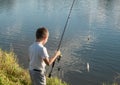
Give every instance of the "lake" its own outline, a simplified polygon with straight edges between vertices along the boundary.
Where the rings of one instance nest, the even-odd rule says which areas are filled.
[[[60,62],[55,64],[55,68],[52,74],[59,77],[63,80],[67,82],[71,85],[102,85],[103,82],[109,83],[116,82],[120,85],[120,28],[120,0],[75,0],[75,1],[67,27],[63,40],[61,47],[62,57]],[[25,68],[28,68],[28,48],[35,40],[35,33],[36,29],[43,26],[49,29],[50,35],[48,42],[46,46],[48,49],[49,55],[51,56],[57,48],[60,38],[64,28],[69,11],[73,0],[0,0],[0,48],[4,50],[9,50],[13,49],[18,58],[20,65]],[[60,66],[61,70],[58,74],[57,68]],[[52,67],[47,67],[47,74],[51,68]],[[89,69],[86,68],[89,64]]]

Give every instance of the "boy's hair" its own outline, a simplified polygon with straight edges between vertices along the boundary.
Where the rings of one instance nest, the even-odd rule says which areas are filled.
[[[47,36],[48,32],[48,31],[45,27],[41,27],[37,29],[36,34],[36,39],[37,39],[41,40]]]

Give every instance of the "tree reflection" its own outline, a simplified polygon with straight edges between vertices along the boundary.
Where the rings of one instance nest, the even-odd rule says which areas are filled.
[[[0,13],[4,11],[8,11],[12,9],[15,3],[15,0],[0,0]]]
[[[113,8],[114,0],[99,0],[99,5],[105,9],[107,10],[111,10]]]

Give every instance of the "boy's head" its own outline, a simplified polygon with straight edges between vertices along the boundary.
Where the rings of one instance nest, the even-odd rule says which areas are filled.
[[[48,30],[44,27],[41,27],[37,29],[36,34],[36,39],[40,41],[44,41],[44,45],[47,41],[49,36],[49,34]]]

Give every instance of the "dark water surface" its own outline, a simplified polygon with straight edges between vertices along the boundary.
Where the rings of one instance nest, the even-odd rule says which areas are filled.
[[[71,85],[102,85],[103,82],[112,83],[112,82],[116,82],[120,84],[120,28],[120,0],[76,0],[74,5],[68,26],[68,27],[65,34],[61,49],[63,56],[60,62],[56,67],[61,66],[62,68],[60,76]],[[72,0],[0,0],[0,47],[4,50],[10,50],[10,48],[13,48],[15,53],[18,55],[19,63],[26,68],[28,68],[28,49],[29,45],[33,43],[35,40],[35,32],[38,27],[44,26],[48,28],[50,32],[50,36],[47,44],[46,45],[50,54],[51,55],[57,47],[59,40],[65,24],[71,4],[72,4]],[[89,63],[90,68],[89,73],[87,70],[87,63]],[[53,74],[57,76],[56,68]],[[48,70],[50,69],[49,67]],[[63,73],[64,75],[61,74]]]

